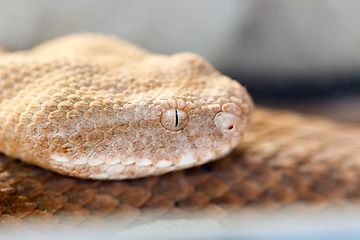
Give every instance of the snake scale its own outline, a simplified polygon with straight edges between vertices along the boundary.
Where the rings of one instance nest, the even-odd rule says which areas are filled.
[[[296,203],[328,203],[333,201],[351,203],[360,198],[360,154],[359,127],[337,123],[326,119],[259,108],[253,113],[251,130],[242,137],[248,125],[253,108],[251,99],[244,88],[216,71],[205,61],[196,55],[187,53],[170,56],[153,55],[115,38],[98,35],[80,34],[57,39],[43,44],[27,52],[4,53],[0,58],[0,82],[2,91],[0,97],[0,149],[9,156],[0,155],[0,221],[1,227],[42,231],[94,224],[101,227],[111,221],[122,226],[162,218],[181,218],[200,213],[205,215],[224,217],[234,215],[240,210],[262,208],[277,209]],[[88,178],[113,179],[144,177],[139,179],[116,181],[108,181],[73,178],[66,175]],[[110,154],[114,146],[123,151],[120,160]],[[125,139],[127,144],[114,144]],[[139,149],[150,155],[138,154]],[[187,89],[182,93],[175,91],[182,88]],[[221,159],[210,163],[206,162],[217,158]],[[150,135],[149,145],[144,144]],[[115,128],[121,137],[116,137]],[[127,80],[116,81],[116,77]]]

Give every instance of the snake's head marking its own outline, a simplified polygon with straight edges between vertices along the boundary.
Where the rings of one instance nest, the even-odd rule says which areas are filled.
[[[0,94],[0,151],[23,160],[65,174],[85,178],[116,179],[133,178],[161,174],[174,170],[198,165],[222,157],[239,144],[245,131],[248,127],[253,106],[251,98],[245,89],[237,82],[221,74],[202,58],[195,54],[188,53],[176,54],[172,56],[154,55],[129,44],[110,37],[84,34],[66,37],[51,41],[25,53],[6,54],[0,58],[0,86],[3,90]]]

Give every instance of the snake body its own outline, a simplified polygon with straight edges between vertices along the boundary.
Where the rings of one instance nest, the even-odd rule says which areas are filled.
[[[171,171],[196,166],[226,155],[239,144],[248,126],[253,108],[251,97],[240,84],[221,74],[202,58],[193,53],[183,53],[170,56],[152,54],[131,44],[113,37],[94,34],[74,34],[46,42],[28,51],[0,54],[0,151],[8,155],[59,173],[81,178],[116,179],[136,178],[162,174]]]
[[[217,219],[238,228],[262,220],[262,215],[278,217],[286,221],[293,219],[298,225],[298,220],[313,216],[321,212],[331,219],[338,218],[338,214],[329,214],[326,210],[335,204],[340,207],[342,212],[356,212],[360,197],[360,127],[348,124],[340,124],[324,118],[303,116],[297,113],[262,109],[258,107],[254,112],[250,130],[244,137],[243,142],[228,155],[217,161],[192,168],[172,172],[165,175],[118,181],[104,181],[75,178],[57,174],[0,154],[0,229],[23,230],[32,236],[37,232],[45,232],[50,229],[68,233],[70,228],[102,231],[103,236],[112,231],[119,231],[123,228],[150,223],[157,219],[186,219],[199,218]],[[163,229],[170,226],[163,221]],[[282,209],[293,210],[289,212],[279,211]],[[199,226],[194,221],[191,226]],[[240,224],[239,219],[245,220]],[[152,227],[145,225],[147,229]]]

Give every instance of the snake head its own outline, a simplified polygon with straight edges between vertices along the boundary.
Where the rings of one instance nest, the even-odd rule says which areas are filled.
[[[125,98],[127,111],[117,116],[121,117],[129,115],[128,120],[133,123],[136,128],[124,130],[129,135],[137,136],[127,142],[124,138],[117,140],[123,148],[119,152],[127,152],[121,159],[115,153],[114,162],[136,167],[138,174],[155,175],[178,169],[186,168],[206,163],[224,156],[239,144],[248,126],[253,108],[253,103],[247,91],[237,82],[221,74],[202,58],[195,54],[189,53],[183,53],[170,56],[164,56],[154,55],[143,61],[141,65],[137,65],[137,74],[141,73],[147,77],[147,81],[135,81],[136,86],[144,91],[131,94],[130,98]]]
[[[222,157],[239,144],[248,126],[253,108],[251,97],[239,83],[218,72],[206,61],[196,54],[184,53],[168,56],[151,54],[130,44],[111,37],[87,34],[80,34],[57,39],[43,44],[28,52],[9,53],[0,58],[0,84],[3,90],[0,94],[0,150],[8,155],[19,158],[24,161],[64,174],[82,178],[113,179],[135,178],[161,174],[175,170],[199,165]]]

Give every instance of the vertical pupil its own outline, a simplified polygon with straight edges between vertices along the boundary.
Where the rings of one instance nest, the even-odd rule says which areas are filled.
[[[175,127],[179,126],[178,125],[178,113],[176,108],[175,110]]]

